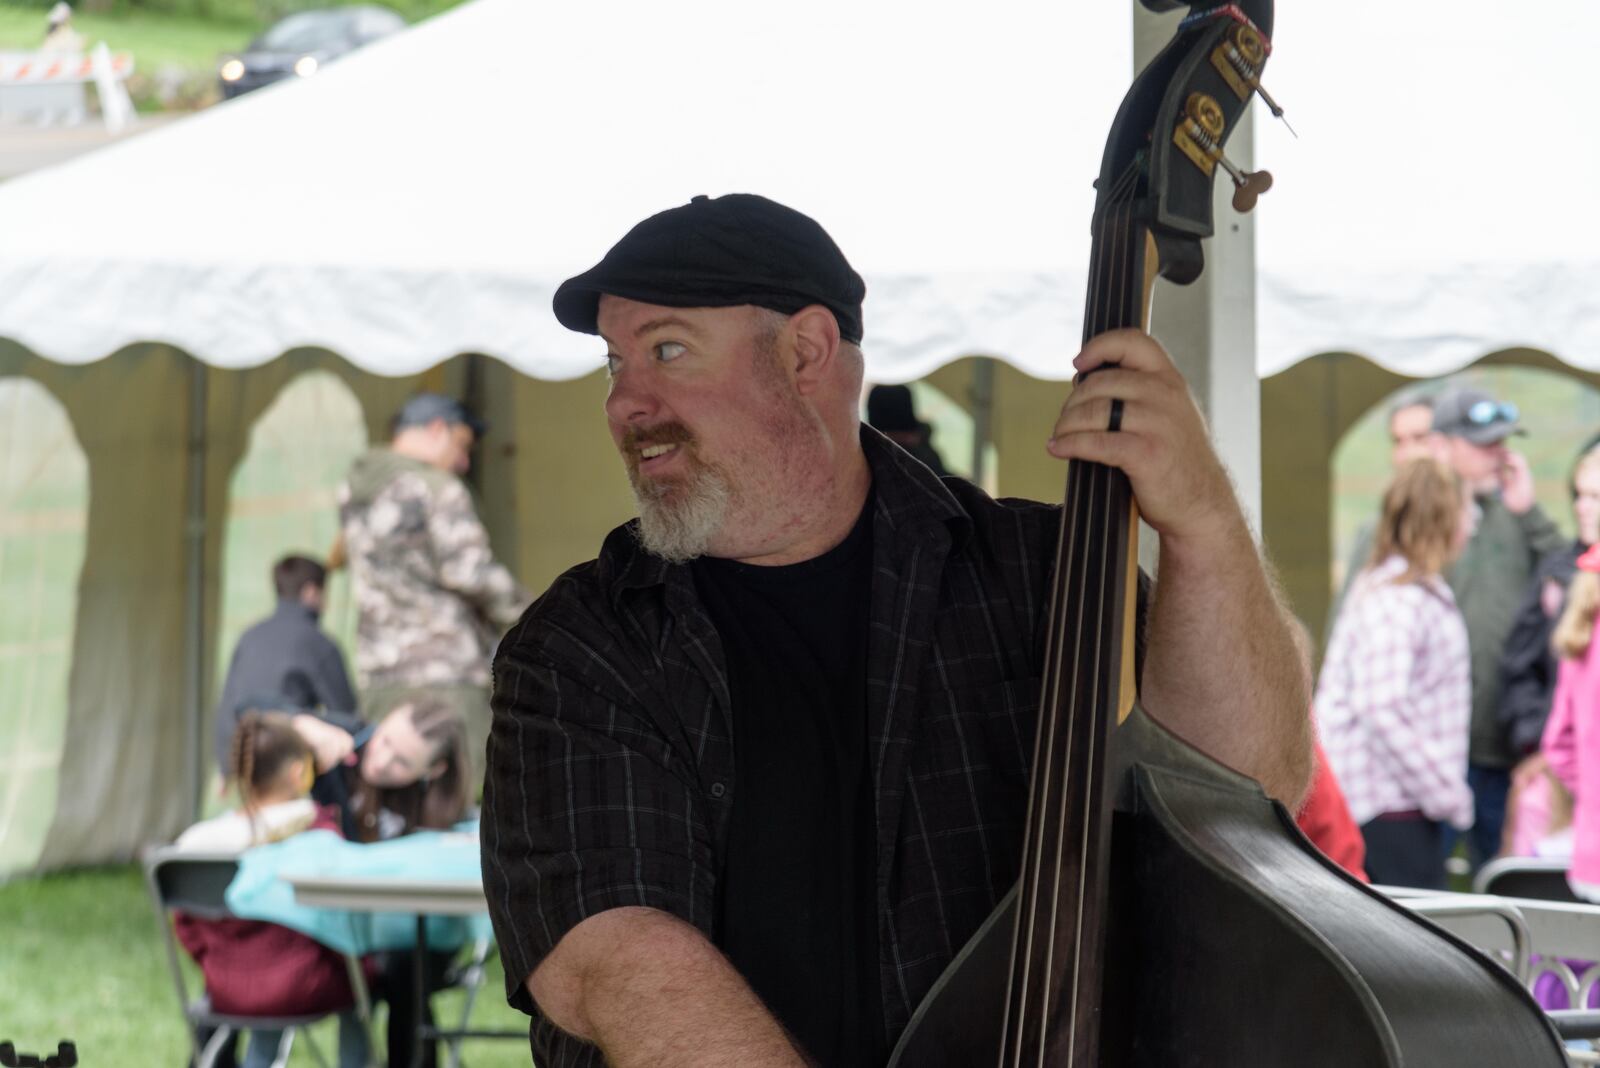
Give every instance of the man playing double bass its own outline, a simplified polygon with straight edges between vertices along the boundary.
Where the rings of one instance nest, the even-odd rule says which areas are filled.
[[[860,421],[864,284],[818,223],[760,196],[732,195],[671,208],[638,224],[595,267],[560,286],[553,305],[562,324],[605,339],[611,384],[605,415],[636,494],[640,517],[607,536],[597,558],[560,576],[499,647],[483,822],[484,878],[513,1004],[532,1015],[531,1048],[540,1067],[881,1065],[920,999],[1017,878],[1059,507],[990,498],[962,479],[941,479]],[[1308,668],[1201,417],[1172,361],[1147,334],[1118,330],[1090,341],[1072,365],[1087,377],[1070,394],[1047,445],[1054,457],[1111,464],[1127,472],[1144,518],[1161,534],[1159,576],[1148,607],[1140,700],[1168,728],[1293,806],[1310,776]]]

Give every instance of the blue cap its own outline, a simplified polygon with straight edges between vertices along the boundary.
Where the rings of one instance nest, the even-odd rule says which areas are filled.
[[[464,425],[473,431],[475,437],[482,438],[488,429],[487,423],[473,413],[459,401],[437,393],[426,392],[412,395],[395,415],[391,425],[391,434],[407,427],[425,426],[441,418],[449,425]]]

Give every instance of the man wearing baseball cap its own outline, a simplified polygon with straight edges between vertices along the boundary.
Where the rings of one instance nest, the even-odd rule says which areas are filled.
[[[456,399],[425,391],[409,398],[392,418],[390,443],[358,456],[339,491],[340,543],[350,568],[358,618],[355,656],[363,717],[375,722],[391,710],[425,695],[449,702],[463,717],[476,778],[481,779],[488,728],[489,659],[494,641],[517,620],[531,598],[495,556],[462,476],[468,471],[473,443],[486,431],[485,423]]]
[[[640,518],[610,533],[596,559],[559,577],[499,649],[483,823],[485,885],[513,1004],[532,1014],[534,1060],[550,1066],[881,1065],[924,994],[1017,878],[1047,602],[1061,512],[1041,503],[993,500],[961,479],[942,479],[860,420],[865,284],[817,222],[767,198],[740,194],[695,200],[640,222],[594,266],[557,289],[553,310],[567,327],[603,338],[612,381],[604,413],[636,495]],[[1151,715],[1293,805],[1309,778],[1308,671],[1198,411],[1168,356],[1146,334],[1121,330],[1093,339],[1073,361],[1083,378],[1048,435],[1052,456],[1114,464],[1126,470],[1145,517],[1162,536],[1159,586],[1149,610],[1141,698]]]
[[[1547,553],[1563,546],[1566,540],[1535,500],[1533,482],[1526,459],[1506,445],[1510,437],[1524,434],[1517,408],[1477,389],[1451,385],[1435,399],[1433,431],[1443,439],[1446,458],[1473,494],[1478,508],[1478,523],[1471,539],[1447,578],[1467,624],[1472,671],[1472,705],[1468,779],[1474,794],[1475,824],[1468,834],[1470,858],[1475,869],[1499,854],[1511,768],[1516,758],[1495,712],[1499,696],[1499,662],[1519,607],[1538,562]]]

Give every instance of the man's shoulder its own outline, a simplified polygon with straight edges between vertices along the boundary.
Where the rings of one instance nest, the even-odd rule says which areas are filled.
[[[410,498],[423,498],[434,504],[470,504],[470,495],[463,481],[452,473],[424,464],[419,464],[398,471],[381,494]]]
[[[250,625],[241,633],[235,648],[243,649],[263,643],[278,643],[289,626],[279,614],[275,613],[262,618]]]
[[[308,620],[305,625],[295,628],[294,641],[299,649],[309,654],[324,655],[330,652],[342,656],[335,641],[318,623]]]
[[[496,659],[510,655],[521,661],[561,664],[575,655],[592,656],[599,650],[616,651],[624,635],[637,629],[641,619],[652,615],[648,606],[661,600],[649,597],[652,577],[669,566],[646,557],[636,543],[634,520],[609,532],[597,557],[567,569],[528,607],[502,642]]]
[[[981,544],[1015,544],[1020,537],[1029,548],[1041,538],[1053,539],[1060,526],[1062,506],[1019,497],[992,497],[980,487],[964,479],[949,477],[942,480],[971,524],[971,529]]]
[[[369,506],[385,499],[471,499],[464,482],[454,473],[409,457],[397,455],[386,449],[374,449],[358,458],[338,491],[341,505],[351,507]]]

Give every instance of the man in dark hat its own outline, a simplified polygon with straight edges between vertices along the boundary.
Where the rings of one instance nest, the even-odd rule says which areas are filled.
[[[905,385],[876,385],[869,392],[867,402],[867,423],[929,467],[937,475],[942,477],[948,474],[940,455],[932,444],[932,426],[916,417],[911,388]]]
[[[487,427],[455,398],[421,392],[407,400],[392,419],[390,443],[359,456],[338,492],[342,548],[350,567],[358,617],[356,658],[363,716],[374,723],[390,711],[424,696],[436,697],[455,706],[465,723],[476,776],[482,775],[488,726],[489,657],[495,641],[520,615],[532,599],[495,557],[464,481],[474,443]]]
[[[1510,772],[1517,758],[1498,716],[1500,659],[1525,592],[1542,556],[1564,545],[1564,537],[1535,500],[1533,482],[1526,458],[1506,445],[1511,436],[1523,434],[1517,408],[1477,389],[1452,385],[1435,400],[1433,431],[1442,437],[1448,461],[1474,496],[1478,517],[1474,534],[1447,578],[1467,624],[1472,676],[1472,706],[1468,780],[1474,795],[1475,822],[1468,834],[1470,859],[1475,869],[1499,854]]]
[[[637,496],[641,517],[609,534],[596,560],[562,575],[507,637],[496,657],[493,727],[483,821],[485,884],[513,1003],[533,1015],[534,1060],[547,1066],[880,1066],[923,995],[1016,879],[1058,508],[993,499],[959,478],[942,480],[860,421],[864,284],[817,222],[760,196],[696,200],[641,222],[593,268],[557,289],[554,312],[567,327],[603,337],[612,379],[605,415]],[[1074,361],[1086,377],[1064,407],[1047,446],[1054,456],[1122,466],[1163,545],[1140,694],[1150,714],[1292,804],[1309,778],[1308,670],[1195,405],[1168,356],[1144,333],[1121,331],[1095,338]]]

